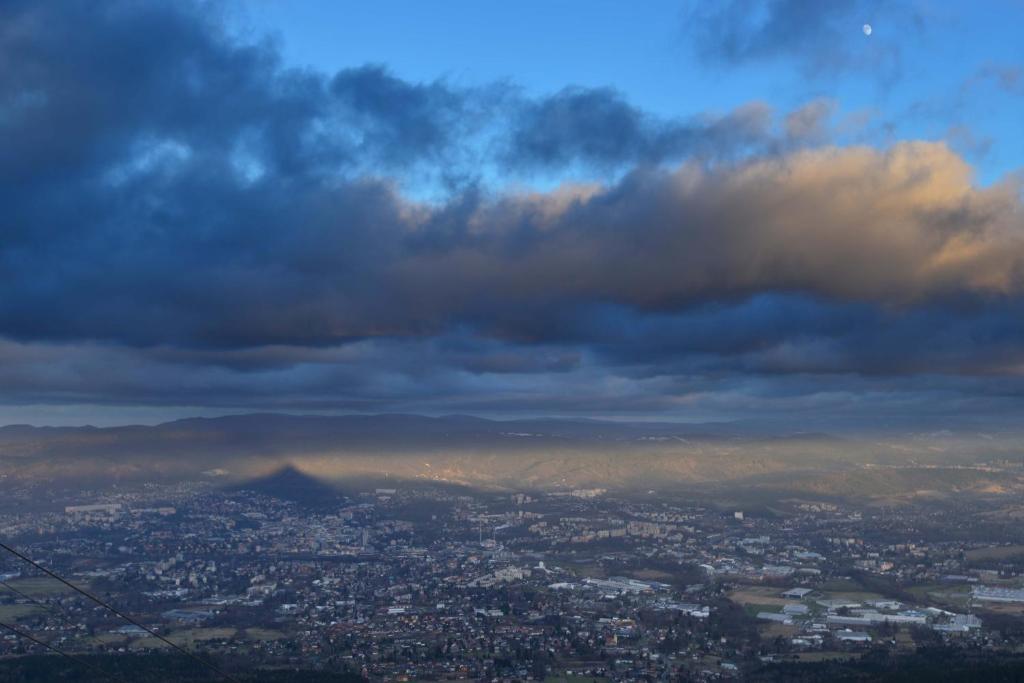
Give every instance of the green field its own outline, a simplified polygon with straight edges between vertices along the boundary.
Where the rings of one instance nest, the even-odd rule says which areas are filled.
[[[832,599],[865,602],[884,599],[882,594],[874,592],[851,590],[853,591],[831,591],[827,593],[827,598]]]
[[[768,604],[746,603],[743,606],[748,615],[755,618],[759,612],[763,612],[782,613],[779,604]]]
[[[199,642],[222,639],[231,639],[238,633],[237,629],[231,628],[196,628],[177,631],[165,636],[171,642],[186,649],[192,649]],[[170,646],[156,638],[140,638],[132,642],[131,647],[135,649],[156,649],[169,648]]]
[[[21,592],[36,598],[67,594],[73,592],[71,588],[49,577],[31,577],[11,580],[7,582],[11,587]],[[88,584],[83,582],[75,582],[76,585],[84,590],[88,590]],[[4,588],[0,586],[0,592],[11,593]]]
[[[824,592],[843,591],[860,591],[863,587],[858,583],[854,581],[846,579],[833,579],[823,583],[819,588],[819,590]]]
[[[965,553],[967,561],[998,561],[1024,557],[1024,545],[1009,545],[1007,546],[994,546],[970,550]]]
[[[257,628],[247,628],[242,635],[245,639],[256,641],[266,641],[279,640],[287,636],[282,632],[277,630]]]
[[[793,655],[794,659],[801,662],[817,662],[833,660],[848,660],[857,658],[861,655],[854,653],[850,653],[839,651],[819,651],[817,652],[804,652]]]
[[[966,584],[923,584],[913,586],[906,590],[918,599],[921,603],[955,609],[965,609],[971,599],[970,587]]]
[[[0,605],[0,621],[8,623],[42,611],[40,607],[29,604],[17,604],[15,605]]]
[[[12,588],[37,600],[44,601],[48,598],[69,594],[73,592],[71,588],[53,579],[46,577],[32,577],[11,580],[7,582]],[[0,621],[15,621],[24,617],[43,611],[42,606],[27,604],[0,605]],[[9,597],[22,601],[22,597],[0,585],[0,596]],[[84,584],[80,584],[84,588],[88,587]]]

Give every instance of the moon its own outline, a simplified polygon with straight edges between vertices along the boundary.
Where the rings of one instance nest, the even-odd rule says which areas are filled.
[[[862,28],[862,30],[865,36],[869,36],[872,34],[873,30],[872,26],[869,24],[865,23]]]

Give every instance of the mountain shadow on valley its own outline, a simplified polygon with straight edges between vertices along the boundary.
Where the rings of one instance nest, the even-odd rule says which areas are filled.
[[[302,471],[294,466],[289,464],[265,476],[230,486],[229,491],[248,491],[295,503],[305,508],[318,510],[337,507],[346,503],[347,499],[344,493],[330,484]]]

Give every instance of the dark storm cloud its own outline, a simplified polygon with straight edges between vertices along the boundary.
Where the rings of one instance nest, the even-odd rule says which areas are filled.
[[[814,0],[772,0],[768,3],[749,0],[726,0],[712,3],[694,2],[686,14],[684,29],[697,54],[707,62],[728,65],[756,63],[761,60],[793,59],[811,76],[828,76],[847,71],[866,71],[885,83],[899,78],[901,68],[901,44],[923,31],[925,23],[923,15],[910,3],[869,0],[836,0],[825,2]],[[870,38],[861,33],[863,24],[872,24],[875,28]]]
[[[649,164],[691,156],[704,157],[727,157],[763,147],[772,137],[773,114],[767,105],[757,103],[744,106],[727,115],[683,121],[657,119],[632,106],[613,90],[568,88],[542,100],[525,103],[511,123],[504,159],[514,168],[559,168],[575,163],[593,164],[603,167],[615,167],[624,163]]]
[[[597,307],[556,328],[565,342],[584,342],[614,365],[629,366],[639,375],[666,373],[719,373],[739,370],[755,375],[832,375],[852,373],[868,376],[905,376],[935,372],[981,376],[1018,373],[1024,358],[1020,342],[1024,335],[1024,305],[1020,301],[1002,300],[957,307],[928,306],[896,311],[861,303],[829,302],[791,294],[764,294],[736,302],[703,304],[682,312],[647,314],[616,307]]]
[[[15,184],[72,181],[77,174],[102,170],[127,176],[176,160],[220,165],[249,176],[272,175],[277,179],[309,179],[367,164],[399,166],[442,155],[473,120],[474,108],[484,107],[494,94],[455,90],[440,82],[410,85],[376,66],[342,70],[330,78],[320,73],[284,68],[272,43],[240,44],[232,40],[209,6],[190,3],[11,3],[5,4],[0,32],[0,88],[6,97],[1,123],[6,141],[0,153],[0,178]]]
[[[999,377],[1006,397],[1017,392],[1023,354],[1024,233],[1019,187],[1007,182],[979,189],[968,164],[941,144],[903,143],[884,149],[827,147],[833,103],[819,99],[781,117],[756,102],[727,114],[680,120],[652,117],[610,90],[568,88],[545,98],[529,98],[510,85],[463,89],[442,81],[412,84],[375,65],[328,74],[284,68],[273,44],[237,44],[206,5],[182,3],[24,3],[0,7],[0,387],[7,402],[407,409],[661,412],[702,402],[718,407],[822,395],[821,377],[860,392],[867,377],[910,395],[935,375],[962,383],[941,391],[979,392],[978,377]],[[430,203],[409,198],[408,178],[473,178],[477,167],[522,174],[573,169],[615,181],[566,183],[545,191],[511,191],[479,181],[455,183]]]
[[[979,68],[961,87],[962,94],[986,82],[991,82],[1006,93],[1013,94],[1024,94],[1024,67],[1017,65],[993,64],[986,64]]]
[[[512,89],[502,83],[485,88],[456,89],[441,81],[424,84],[409,83],[394,76],[381,66],[367,66],[339,71],[330,82],[330,93],[347,113],[345,122],[359,132],[359,156],[365,160],[381,161],[402,166],[423,161],[441,162],[447,158],[462,145],[466,137],[474,134],[489,121],[498,107],[513,97]]]

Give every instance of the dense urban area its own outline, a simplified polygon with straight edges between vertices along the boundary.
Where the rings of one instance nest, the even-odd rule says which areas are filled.
[[[66,501],[31,490],[13,490],[0,522],[0,534],[22,553],[112,604],[170,641],[235,671],[322,671],[379,681],[440,680],[767,680],[788,670],[891,660],[931,651],[1007,658],[1024,645],[1024,541],[1017,521],[1002,514],[962,524],[955,503],[890,507],[796,498],[736,510],[652,492],[619,494],[599,488],[535,492],[483,492],[429,483],[393,482],[340,493],[295,469],[285,469],[251,485],[224,486],[214,471],[200,481],[79,492]],[[170,646],[9,554],[0,565],[0,619],[65,652],[141,662]],[[13,632],[0,638],[2,663],[38,658],[48,651]]]

